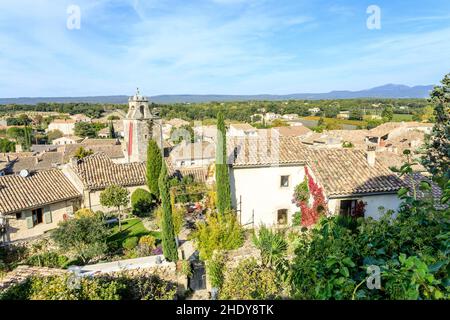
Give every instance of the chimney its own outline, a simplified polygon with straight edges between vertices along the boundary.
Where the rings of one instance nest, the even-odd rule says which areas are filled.
[[[375,166],[376,158],[376,148],[374,147],[368,147],[368,149],[366,153],[366,158],[369,166],[373,167]]]

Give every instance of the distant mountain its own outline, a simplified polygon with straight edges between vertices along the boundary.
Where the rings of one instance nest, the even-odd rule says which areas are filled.
[[[382,86],[360,91],[333,91],[326,93],[301,93],[282,95],[272,95],[268,94],[252,95],[159,95],[150,97],[150,100],[156,103],[179,103],[183,102],[188,103],[218,101],[238,101],[261,100],[271,100],[271,101],[292,99],[305,100],[332,99],[372,98],[428,98],[429,92],[433,89],[433,85],[417,86],[410,87],[405,85],[388,84]],[[125,95],[118,95],[114,96],[71,97],[62,97],[10,98],[0,98],[0,104],[36,104],[42,102],[67,103],[74,102],[120,104],[127,103],[129,97]]]

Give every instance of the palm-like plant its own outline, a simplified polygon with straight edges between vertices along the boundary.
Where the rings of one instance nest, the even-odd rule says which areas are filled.
[[[259,228],[258,235],[254,234],[253,237],[253,242],[256,247],[260,250],[262,262],[266,266],[275,268],[284,262],[285,257],[287,249],[287,243],[284,238],[283,234],[281,232],[273,231],[269,229],[263,225]]]

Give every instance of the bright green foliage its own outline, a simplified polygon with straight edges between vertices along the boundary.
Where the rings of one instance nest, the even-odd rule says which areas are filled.
[[[292,219],[292,224],[295,228],[296,227],[301,225],[302,218],[301,213],[302,212],[298,211],[294,213]]]
[[[447,74],[441,82],[443,86],[436,86],[431,94],[430,101],[434,104],[436,121],[433,128],[431,136],[426,147],[427,152],[423,160],[424,165],[425,165],[430,173],[443,180],[443,184],[450,179],[450,171],[449,167],[450,157],[450,74]]]
[[[146,189],[138,188],[132,193],[131,197],[131,201],[132,213],[137,216],[140,217],[149,217],[154,206],[153,200],[152,198],[152,194],[145,190]]]
[[[150,192],[154,197],[159,198],[160,196],[158,181],[161,171],[162,161],[162,157],[160,149],[157,144],[155,140],[150,139],[148,143],[147,156],[147,184],[149,188]]]
[[[77,122],[75,125],[74,131],[75,135],[79,136],[80,137],[84,137],[95,138],[97,135],[98,130],[96,128],[93,124],[86,122]]]
[[[206,265],[207,273],[210,282],[212,287],[221,289],[220,288],[222,287],[224,279],[225,257],[223,252],[221,251],[216,251],[213,255],[211,259],[207,261]]]
[[[304,201],[308,201],[310,194],[308,186],[308,180],[306,175],[305,174],[304,180],[295,187],[294,194],[294,199],[299,202]]]
[[[169,190],[169,185],[167,169],[166,164],[162,164],[161,173],[159,179],[159,187],[161,199],[162,215],[161,223],[162,237],[162,241],[163,253],[167,260],[172,261],[178,261],[178,254],[175,236],[170,195]]]
[[[0,152],[2,153],[15,152],[15,144],[14,142],[7,139],[0,138]]]
[[[190,261],[186,260],[181,260],[181,273],[187,277],[191,277],[193,273],[192,274],[192,269]]]
[[[396,219],[392,218],[388,211],[380,221],[362,218],[350,223],[337,217],[323,218],[310,232],[299,235],[299,241],[292,267],[292,297],[303,299],[428,299],[450,298],[448,269],[449,265],[448,251],[450,247],[450,212],[446,210],[436,210],[431,202],[417,200],[410,196],[411,192],[401,192],[402,205]],[[371,290],[366,287],[367,266],[375,265],[381,268],[381,290]]]
[[[393,107],[388,105],[386,106],[385,106],[381,114],[382,118],[386,121],[391,121],[393,118],[394,114]]]
[[[144,236],[139,239],[139,245],[146,246],[151,249],[154,249],[156,246],[156,239],[155,237],[151,235],[146,235],[148,236]]]
[[[253,257],[242,261],[234,268],[226,273],[224,282],[221,290],[219,294],[220,299],[229,300],[227,299],[240,300],[259,300],[274,299],[279,297],[281,293],[281,286],[273,269],[259,265]]]
[[[227,211],[223,214],[218,214],[212,213],[207,216],[206,222],[197,222],[197,230],[192,233],[191,236],[194,240],[199,253],[200,259],[205,261],[211,258],[215,250],[230,250],[239,248],[243,243],[243,230],[236,217],[235,213],[231,211]]]
[[[226,210],[231,210],[231,199],[230,184],[228,166],[227,162],[226,139],[226,130],[223,115],[220,111],[217,116],[217,135],[216,158],[216,168],[215,170],[217,190],[217,208],[219,213],[223,215]]]
[[[100,201],[101,205],[110,208],[117,208],[117,213],[119,224],[119,230],[121,230],[121,208],[128,205],[129,201],[129,192],[126,188],[116,185],[111,185],[103,191],[100,195]]]
[[[76,219],[72,219],[59,223],[59,227],[52,232],[52,237],[61,250],[65,252],[70,252],[87,264],[93,258],[103,255],[107,251],[106,239],[108,235],[108,231],[103,222],[103,221],[96,217],[81,217]]]
[[[74,155],[74,157],[80,160],[84,158],[93,154],[94,152],[92,150],[83,148],[84,147],[79,147],[76,151]]]
[[[275,268],[279,267],[285,263],[285,259],[287,247],[287,243],[284,238],[284,236],[281,232],[277,231],[273,231],[269,229],[263,225],[259,228],[258,232],[253,235],[253,244],[260,250],[262,262],[264,266]]]
[[[0,293],[0,300],[173,300],[176,295],[176,285],[170,282],[165,281],[156,276],[147,274],[137,274],[126,272],[112,276],[76,277],[73,275],[68,275],[44,277],[32,277],[20,284],[15,285],[7,290],[6,292]]]
[[[123,248],[127,250],[131,250],[135,248],[138,244],[138,237],[128,237],[123,243]]]

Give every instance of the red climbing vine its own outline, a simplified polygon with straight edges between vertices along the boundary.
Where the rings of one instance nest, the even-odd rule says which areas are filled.
[[[301,184],[297,186],[295,191],[294,196],[293,202],[300,208],[301,212],[301,222],[303,226],[307,227],[315,224],[318,220],[321,214],[325,213],[326,209],[326,204],[324,195],[323,190],[314,180],[309,172],[308,168],[305,166],[305,181]],[[311,196],[313,199],[312,204],[313,205],[309,206],[309,200]]]

